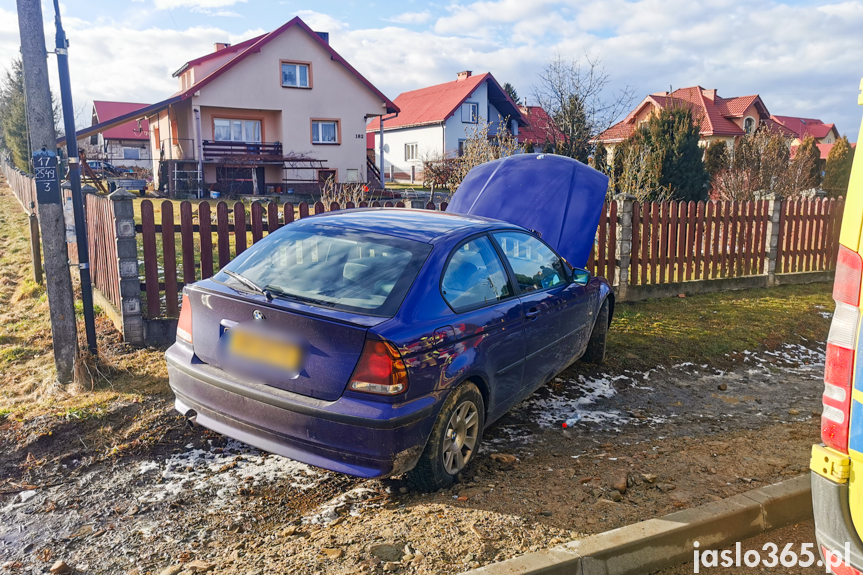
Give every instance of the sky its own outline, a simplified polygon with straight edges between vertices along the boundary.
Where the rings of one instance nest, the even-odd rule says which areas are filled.
[[[304,2],[292,0],[65,0],[60,9],[70,43],[69,53],[75,106],[87,124],[93,99],[154,103],[177,91],[177,80],[170,75],[186,61],[212,51],[214,42],[234,43],[271,30],[299,14],[314,30],[330,32],[330,45],[392,100],[401,92],[456,79],[457,71],[491,72],[500,83],[509,82],[530,101],[541,69],[557,53],[565,60],[599,59],[609,77],[609,95],[627,86],[634,90],[637,102],[650,93],[696,85],[715,89],[724,97],[759,94],[772,114],[810,117],[836,124],[840,132],[856,142],[863,110],[857,103],[863,68],[863,0],[829,2],[751,0],[493,0],[428,3],[415,0],[362,2],[327,0]],[[0,69],[6,68],[19,51],[19,34],[15,2],[0,0]],[[48,50],[53,49],[53,4],[42,1]],[[56,64],[51,56],[49,71],[56,87]]]

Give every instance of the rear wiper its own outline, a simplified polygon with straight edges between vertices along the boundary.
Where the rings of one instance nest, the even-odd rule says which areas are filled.
[[[265,296],[269,300],[273,300],[273,293],[267,288],[263,288],[259,286],[251,280],[237,273],[230,270],[224,270],[225,273],[239,282],[248,288]]]
[[[264,289],[268,290],[272,294],[278,297],[317,305],[328,306],[334,306],[334,302],[329,302],[295,294],[283,291],[279,288],[269,285],[267,285]]]

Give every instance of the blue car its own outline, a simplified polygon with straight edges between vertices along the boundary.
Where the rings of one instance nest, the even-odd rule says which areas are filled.
[[[406,473],[419,488],[433,490],[448,486],[477,453],[484,429],[578,358],[598,363],[604,359],[607,332],[614,308],[614,295],[607,282],[567,262],[589,255],[605,190],[603,176],[568,158],[527,155],[523,159],[494,162],[464,180],[450,207],[463,213],[397,209],[357,209],[318,215],[285,226],[245,251],[215,276],[185,288],[175,344],[166,353],[171,388],[176,395],[176,409],[200,425],[269,451],[330,470],[368,478]],[[572,203],[528,227],[476,214],[495,205],[496,181],[512,168],[539,170],[545,179],[533,175],[534,205],[570,199]]]

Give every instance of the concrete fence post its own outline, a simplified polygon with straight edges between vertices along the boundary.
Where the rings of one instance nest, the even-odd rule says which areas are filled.
[[[776,269],[778,254],[778,249],[780,238],[780,226],[779,226],[781,211],[783,207],[783,198],[779,195],[775,193],[770,193],[764,197],[768,202],[768,211],[769,215],[767,223],[766,238],[767,244],[765,247],[767,254],[765,261],[763,273],[768,277],[767,281],[768,287],[774,287],[776,284]]]
[[[618,287],[617,296],[619,301],[626,301],[629,279],[629,270],[631,258],[632,240],[632,219],[635,196],[628,194],[617,194],[614,199],[618,202],[618,215],[620,220],[617,230],[616,244],[619,256],[616,268],[615,279]]]
[[[115,231],[115,238],[117,251],[121,306],[120,313],[122,317],[122,333],[124,341],[132,345],[144,345],[145,341],[141,304],[141,293],[137,252],[137,243],[133,204],[134,194],[124,190],[117,190],[108,196],[112,203]]]

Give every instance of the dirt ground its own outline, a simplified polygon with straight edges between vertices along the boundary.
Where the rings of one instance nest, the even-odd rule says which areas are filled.
[[[98,320],[100,354],[73,389],[59,389],[51,382],[51,345],[44,288],[27,279],[30,273],[26,218],[0,182],[0,573],[45,573],[60,559],[78,573],[177,575],[205,571],[224,573],[455,573],[744,491],[806,472],[810,445],[818,440],[825,337],[829,320],[830,290],[822,286],[801,286],[619,304],[609,341],[609,360],[603,369],[572,368],[519,405],[486,432],[482,449],[452,489],[432,494],[414,493],[402,479],[362,481],[267,454],[200,428],[189,428],[173,408],[161,350],[125,347],[102,315]],[[578,417],[575,427],[563,429],[560,423]]]
[[[810,446],[818,439],[823,345],[784,344],[778,352],[740,353],[736,368],[720,372],[703,365],[684,364],[642,372],[563,375],[548,389],[540,390],[493,426],[485,435],[485,448],[452,489],[432,494],[413,493],[401,480],[361,481],[268,455],[199,428],[189,430],[167,401],[117,402],[97,416],[60,423],[52,416],[0,425],[0,477],[6,478],[0,505],[0,565],[21,573],[40,573],[60,558],[82,573],[158,573],[172,565],[213,567],[219,573],[352,573],[369,572],[454,573],[772,483],[806,471]],[[100,435],[130,432],[144,420],[148,424],[123,457],[94,454]],[[561,422],[576,415],[581,419],[572,429],[562,429]],[[623,496],[614,487],[626,482]]]

